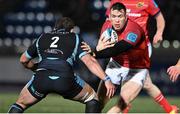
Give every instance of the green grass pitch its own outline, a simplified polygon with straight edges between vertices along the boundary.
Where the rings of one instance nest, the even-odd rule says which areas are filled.
[[[60,96],[52,94],[50,94],[44,99],[27,110],[26,111],[26,112],[31,113],[66,113],[64,112],[73,113],[83,113],[85,108],[84,104],[79,103],[77,102],[64,99]],[[139,96],[133,101],[131,110],[130,111],[130,112],[139,113],[164,113],[164,112],[161,107],[154,102],[150,97],[143,97]],[[12,103],[14,103],[18,96],[18,94],[12,93],[1,93],[0,96],[0,113],[6,113],[9,107]],[[176,104],[179,108],[180,106],[180,97],[167,97],[171,104]],[[106,112],[112,105],[116,103],[117,99],[118,98],[114,98],[109,102],[108,103],[103,111],[104,112]]]

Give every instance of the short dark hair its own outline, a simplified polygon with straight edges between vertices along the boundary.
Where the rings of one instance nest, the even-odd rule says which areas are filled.
[[[122,3],[118,3],[120,2],[113,4],[110,9],[111,11],[111,9],[115,10],[119,10],[118,11],[122,9],[125,11],[126,14],[126,8],[124,4]]]
[[[72,19],[68,17],[61,17],[63,18],[59,18],[56,22],[55,25],[54,29],[55,27],[55,30],[61,29],[65,29],[66,31],[70,31],[75,25]]]

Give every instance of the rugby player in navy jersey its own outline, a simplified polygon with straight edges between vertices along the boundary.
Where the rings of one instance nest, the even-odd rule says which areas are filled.
[[[72,32],[74,26],[74,22],[68,17],[65,17],[58,20],[55,25],[54,30],[48,33],[42,34],[21,56],[20,61],[25,68],[33,70],[34,74],[31,79],[25,86],[22,90],[16,102],[9,109],[8,113],[21,113],[31,106],[40,101],[44,98],[50,93],[56,93],[62,96],[67,99],[78,101],[86,104],[85,112],[91,113],[96,112],[100,112],[100,108],[98,98],[94,90],[86,83],[77,76],[74,75],[73,66],[73,62],[79,59],[87,66],[89,70],[101,79],[104,80],[107,91],[106,95],[110,97],[114,95],[115,87],[111,82],[110,78],[105,73],[100,66],[96,59],[89,54],[84,51],[80,47],[82,40],[78,35]],[[39,58],[39,64],[34,64],[33,59],[37,57]]]

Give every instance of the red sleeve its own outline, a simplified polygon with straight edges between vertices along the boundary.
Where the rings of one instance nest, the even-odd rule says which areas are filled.
[[[111,28],[112,28],[111,22],[108,20],[106,20],[103,25],[101,29],[101,33],[99,34],[102,34],[106,29]]]
[[[147,11],[150,15],[154,16],[155,15],[159,12],[160,12],[160,10],[157,4],[154,0],[148,0],[148,6]]]
[[[123,39],[127,42],[134,46],[136,46],[139,41],[140,41],[142,37],[142,33],[137,29],[139,28],[135,29],[133,27],[133,30],[129,30],[124,34],[124,38]]]

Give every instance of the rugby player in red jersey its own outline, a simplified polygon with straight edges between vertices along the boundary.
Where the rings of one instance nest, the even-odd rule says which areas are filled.
[[[116,3],[111,6],[109,21],[112,25],[112,30],[113,28],[116,32],[118,37],[118,41],[116,42],[114,46],[106,49],[101,48],[101,44],[103,44],[104,40],[103,36],[99,39],[98,44],[94,53],[97,59],[98,58],[105,58],[112,57],[112,58],[108,64],[106,71],[107,74],[111,74],[110,78],[113,84],[117,85],[118,86],[122,83],[123,83],[118,101],[119,102],[108,111],[111,113],[115,113],[122,112],[127,106],[130,103],[134,100],[141,90],[144,84],[144,82],[148,73],[148,70],[150,66],[150,60],[148,54],[148,49],[145,38],[145,34],[143,30],[138,24],[127,18],[126,11],[126,7],[121,3]],[[99,100],[105,103],[108,99],[105,95],[106,90],[104,84],[105,83],[101,83],[98,90]]]
[[[153,39],[153,44],[155,44],[163,40],[163,33],[165,26],[165,21],[163,16],[158,6],[155,2],[154,0],[111,0],[110,5],[106,12],[106,16],[109,17],[110,11],[110,7],[115,3],[120,2],[124,4],[126,6],[127,10],[127,16],[132,20],[139,24],[143,29],[145,33],[146,37],[146,41],[148,46],[149,57],[151,56],[152,52],[152,47],[150,42],[149,39],[147,27],[149,17],[152,16],[156,19],[156,25],[157,29]],[[149,73],[148,74],[143,87],[152,98],[161,106],[162,106],[166,113],[167,112],[177,112],[178,108],[175,106],[169,104],[169,103],[160,90],[157,86],[153,84],[151,79]],[[101,31],[103,32],[106,29],[112,26],[109,20],[107,19],[104,24]],[[123,112],[127,113],[130,107],[129,105],[126,110]]]

